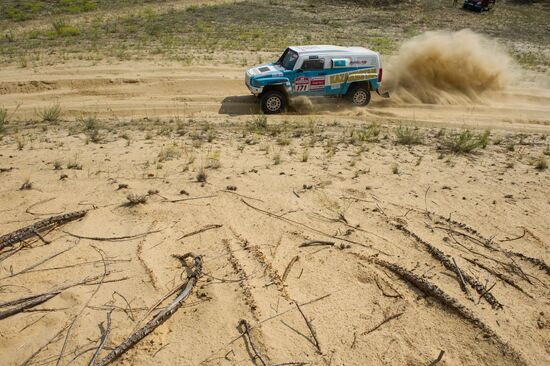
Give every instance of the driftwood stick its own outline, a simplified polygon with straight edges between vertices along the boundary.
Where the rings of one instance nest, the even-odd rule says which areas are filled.
[[[153,331],[172,316],[189,296],[202,272],[202,258],[199,256],[193,256],[192,254],[187,254],[194,257],[194,270],[187,268],[188,280],[182,291],[167,308],[158,313],[154,318],[147,323],[140,329],[127,338],[110,352],[106,357],[94,364],[94,366],[104,366],[109,364],[118,358],[136,344]]]
[[[200,229],[185,234],[176,240],[180,240],[184,238],[198,234],[206,231],[223,227],[223,225],[219,224],[209,224],[211,225],[207,225]]]
[[[154,231],[149,231],[133,235],[120,236],[114,237],[96,237],[84,236],[76,234],[71,233],[67,231],[63,231],[64,233],[68,235],[79,239],[83,239],[97,241],[121,241],[139,238],[152,234],[157,233],[163,231],[161,230],[152,230]]]
[[[107,340],[110,333],[111,325],[111,321],[112,309],[109,313],[108,311],[107,317],[106,328],[103,328],[103,322],[99,325],[101,336],[100,342],[98,346],[88,364],[88,366],[93,366],[97,357],[101,352]]]
[[[441,350],[436,360],[432,361],[429,365],[430,366],[434,366],[438,364],[442,359],[445,353],[445,351],[443,350]]]
[[[19,242],[32,238],[42,231],[55,227],[80,218],[87,214],[88,210],[82,210],[68,213],[66,214],[54,216],[39,221],[31,225],[7,234],[0,237],[0,250],[6,247],[11,246]]]
[[[316,331],[310,321],[303,312],[300,306],[296,301],[295,304],[298,310],[302,316],[308,327],[313,338],[313,343],[317,349],[319,354],[322,354],[320,343],[317,337]]]
[[[464,293],[469,294],[464,278],[461,271],[454,258],[453,256],[452,259],[455,268],[461,282],[461,288]]]
[[[248,342],[250,345],[255,354],[255,355],[260,361],[263,366],[268,366],[268,364],[264,359],[258,350],[253,340],[252,336],[250,332],[250,327],[248,323],[245,319],[241,319],[239,322],[239,327],[245,328],[244,329],[244,331],[241,331],[242,334],[247,336],[248,338]]]
[[[282,278],[282,282],[284,283],[290,272],[292,267],[295,263],[295,262],[299,260],[299,256],[295,256],[289,263],[286,268],[283,274]]]
[[[397,313],[386,318],[381,322],[377,325],[369,330],[362,333],[362,335],[370,334],[378,329],[383,325],[388,322],[394,319],[398,318],[404,314],[402,311],[401,313]]]
[[[312,241],[307,241],[301,244],[299,247],[321,246],[327,245],[328,246],[334,246],[335,244],[336,243],[332,241],[314,240],[310,240]]]

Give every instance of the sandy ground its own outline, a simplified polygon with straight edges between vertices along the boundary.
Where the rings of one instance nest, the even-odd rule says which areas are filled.
[[[111,331],[102,357],[175,297],[154,305],[185,278],[185,270],[174,256],[190,252],[204,256],[204,274],[186,303],[168,320],[116,362],[122,365],[262,365],[238,330],[240,318],[251,323],[255,345],[269,365],[300,361],[315,365],[428,365],[444,350],[440,365],[550,365],[550,273],[524,257],[537,258],[550,264],[550,172],[536,170],[531,163],[549,146],[550,90],[527,83],[478,104],[445,106],[397,105],[376,99],[367,110],[338,109],[337,102],[319,102],[313,112],[268,118],[269,131],[252,131],[245,127],[257,105],[243,86],[242,69],[232,66],[183,68],[174,64],[122,63],[111,65],[63,65],[35,70],[11,68],[0,70],[0,103],[13,111],[20,104],[0,146],[0,208],[1,235],[59,213],[89,209],[85,217],[43,234],[49,245],[36,237],[0,251],[0,303],[47,291],[107,273],[103,283],[69,288],[50,300],[28,311],[0,320],[0,351],[3,365],[21,365],[35,354],[28,364],[87,364],[99,342],[101,324],[112,310]],[[453,155],[437,150],[439,127],[492,128],[492,144],[474,155]],[[379,264],[379,260],[395,263],[440,288],[478,318],[473,322]],[[455,260],[462,272],[480,283],[503,307],[493,307],[471,287],[465,295],[457,275],[429,252],[427,244]],[[68,134],[74,116],[94,112],[105,121],[101,143],[90,143],[84,133]],[[397,122],[424,126],[425,144],[409,147],[394,143],[393,128]],[[25,121],[35,118],[35,110],[58,101],[66,112],[66,122],[53,126]],[[355,147],[347,140],[351,130],[372,121],[382,124],[379,140]],[[317,352],[311,332],[293,302],[298,302],[316,331],[321,351]],[[147,195],[147,203],[128,207],[127,194]],[[299,247],[308,240],[332,241],[334,245]],[[145,233],[152,233],[127,240],[96,240]],[[208,174],[205,184],[196,181],[201,168]],[[66,169],[71,159],[81,165],[81,170]],[[26,180],[32,182],[32,189],[19,189]],[[60,161],[62,170],[54,170],[54,161]],[[275,126],[286,126],[275,136]]]

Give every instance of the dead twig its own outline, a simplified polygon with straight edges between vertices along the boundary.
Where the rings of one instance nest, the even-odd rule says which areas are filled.
[[[209,224],[211,225],[207,225],[200,229],[185,234],[176,240],[180,240],[184,238],[198,234],[206,231],[223,227],[223,225],[219,224]]]
[[[163,200],[162,202],[174,203],[188,201],[204,199],[213,198],[218,196],[216,195],[209,195],[207,196],[200,196],[196,197],[179,199],[171,200]]]
[[[252,336],[250,332],[250,327],[248,323],[245,319],[241,319],[239,322],[239,327],[240,327],[244,328],[244,332],[242,329],[241,332],[242,334],[247,336],[248,338],[248,342],[254,352],[255,356],[259,359],[263,366],[268,366],[268,364],[264,359],[258,350],[253,340]]]
[[[2,278],[0,279],[4,279],[10,277],[14,277],[25,273],[30,271],[39,266],[60,255],[61,255],[75,247],[76,245],[70,247],[55,254],[47,258],[21,270],[10,275]]]
[[[400,312],[402,313],[397,313],[384,319],[384,320],[374,327],[369,330],[366,331],[361,334],[362,335],[370,334],[380,328],[381,326],[390,321],[398,318],[404,314],[404,312]]]
[[[428,209],[427,199],[428,193],[430,189],[430,187],[429,185],[425,192],[425,198],[424,196],[425,204],[425,214],[426,214],[429,219],[430,217],[430,213]]]
[[[144,237],[151,234],[157,233],[163,231],[161,230],[156,230],[144,232],[139,234],[122,236],[112,237],[94,237],[84,236],[76,234],[71,233],[67,231],[62,231],[62,232],[68,235],[79,239],[83,239],[97,241],[122,241],[134,239]]]
[[[88,364],[88,366],[93,366],[97,357],[100,353],[104,346],[107,340],[110,333],[111,325],[111,319],[112,311],[110,311],[107,315],[107,319],[106,328],[103,328],[103,323],[100,323],[99,326],[101,337],[100,342],[96,350],[93,355]]]
[[[317,337],[316,331],[310,321],[303,312],[300,306],[296,301],[295,304],[298,310],[302,316],[308,327],[313,338],[313,342],[312,342],[315,346],[316,347],[319,354],[322,354],[320,343]]]
[[[461,288],[464,293],[469,294],[464,278],[461,271],[454,258],[453,256],[452,259],[455,268],[461,282]]]
[[[295,256],[289,263],[286,268],[283,274],[282,279],[283,284],[286,280],[286,279],[290,272],[292,267],[299,258],[299,256]]]
[[[107,275],[107,265],[105,261],[105,256],[103,251],[94,246],[92,246],[98,253],[101,257],[103,265],[103,273],[100,280],[97,285],[93,292],[84,305],[77,314],[69,327],[65,338],[64,343],[56,363],[56,366],[60,366],[59,365],[61,361],[64,356],[66,345],[70,336],[71,331],[78,318],[84,311],[88,306],[91,301],[95,296],[98,292],[105,279]]]
[[[312,241],[307,241],[301,244],[299,247],[321,246],[327,245],[328,246],[334,246],[335,244],[335,242],[330,241],[314,240],[310,240]]]
[[[443,350],[441,350],[436,360],[432,361],[429,365],[430,366],[434,366],[438,364],[442,359],[445,353],[445,351]]]
[[[31,205],[25,210],[25,212],[31,215],[36,216],[53,215],[57,215],[61,213],[62,212],[44,213],[40,213],[32,212],[31,209],[39,205],[44,203],[49,202],[56,199],[56,197],[53,197],[48,199],[42,200]]]
[[[501,242],[505,242],[514,241],[522,238],[526,235],[527,231],[524,227],[523,229],[523,233],[520,235],[516,237],[499,240]]]
[[[395,295],[386,293],[385,291],[380,284],[378,280],[378,276],[377,274],[374,278],[376,284],[380,291],[382,292],[383,296],[393,298],[402,298],[402,295],[390,285],[388,285],[391,289],[393,291],[397,294]]]
[[[477,302],[479,304],[484,295],[488,293],[495,287],[497,283],[495,282],[493,285],[488,288],[482,293],[480,295]]]
[[[140,329],[127,338],[110,352],[105,358],[94,364],[94,366],[104,366],[109,364],[118,358],[136,344],[153,331],[172,316],[182,304],[189,296],[202,272],[202,258],[199,256],[194,256],[189,253],[187,257],[193,257],[194,269],[187,268],[188,275],[186,284],[184,285],[183,290],[170,305],[159,313],[151,320]]]

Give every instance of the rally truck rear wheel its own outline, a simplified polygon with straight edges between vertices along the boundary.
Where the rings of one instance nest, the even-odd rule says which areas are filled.
[[[286,109],[287,101],[285,95],[281,92],[277,90],[269,90],[262,94],[260,101],[261,108],[264,114],[278,114],[284,112]]]
[[[365,106],[369,104],[371,97],[370,91],[365,87],[363,86],[356,86],[351,88],[346,97],[350,102],[352,105],[357,106]]]

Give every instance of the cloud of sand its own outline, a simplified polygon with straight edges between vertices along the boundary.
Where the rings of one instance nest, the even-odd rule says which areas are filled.
[[[447,104],[456,104],[471,101],[479,101],[484,92],[504,89],[513,79],[515,67],[509,55],[493,40],[469,30],[463,30],[456,32],[441,31],[424,33],[405,42],[401,47],[398,53],[388,63],[384,85],[392,94],[392,99],[397,102],[412,103]]]

